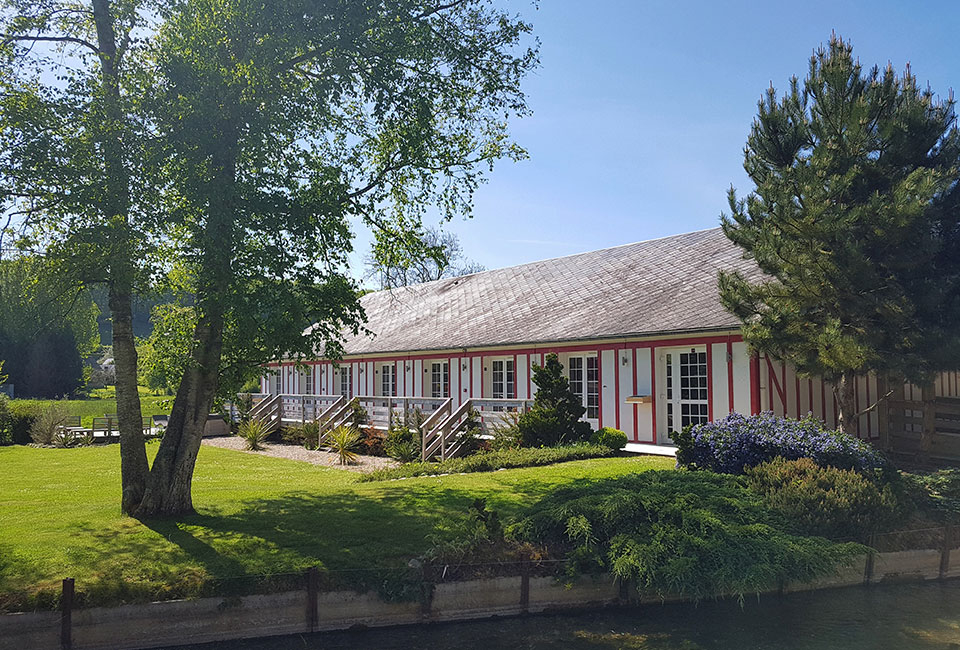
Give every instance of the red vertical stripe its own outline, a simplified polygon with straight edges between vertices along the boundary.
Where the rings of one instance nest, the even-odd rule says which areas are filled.
[[[761,405],[760,382],[760,366],[759,355],[755,353],[751,356],[750,363],[750,384],[751,406],[751,414],[755,415],[760,413]]]
[[[800,382],[799,377],[795,372],[795,393],[796,399],[797,419],[801,419],[801,405]]]
[[[532,389],[533,356],[533,353],[529,353],[527,356],[526,366],[527,364],[527,386],[526,399],[531,399]]]
[[[652,440],[653,444],[657,444],[657,404],[658,398],[656,378],[656,368],[655,347],[650,347],[651,367],[651,402],[652,424]]]
[[[730,413],[733,413],[735,409],[734,388],[734,372],[733,361],[732,342],[729,338],[726,343],[727,369],[728,393],[728,408]]]
[[[635,346],[632,351],[633,357],[632,377],[633,385],[632,395],[636,396],[638,391],[637,386],[638,382],[637,351]],[[634,441],[639,443],[639,413],[638,404],[634,403],[633,406],[633,419]]]

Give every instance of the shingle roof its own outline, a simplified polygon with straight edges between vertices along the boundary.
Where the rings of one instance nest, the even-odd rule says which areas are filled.
[[[511,344],[531,344],[737,327],[738,321],[720,306],[717,288],[718,270],[739,270],[753,279],[761,274],[756,266],[716,228],[426,283],[368,294],[361,299],[373,337],[362,335],[347,338],[345,353],[358,354],[450,349]]]

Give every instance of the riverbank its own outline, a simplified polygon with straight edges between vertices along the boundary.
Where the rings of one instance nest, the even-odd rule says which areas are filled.
[[[277,650],[295,647],[305,650],[334,650],[362,647],[383,649],[430,648],[437,650],[489,650],[493,648],[535,648],[539,650],[609,650],[620,649],[657,650],[820,650],[834,648],[849,650],[946,650],[960,646],[960,580],[915,584],[891,584],[860,586],[747,599],[741,604],[734,599],[687,604],[658,604],[474,621],[393,628],[347,631],[184,646],[177,650]]]
[[[115,648],[151,648],[186,644],[353,629],[401,626],[513,616],[557,611],[640,606],[644,609],[667,602],[683,602],[681,597],[660,598],[604,576],[580,579],[568,585],[552,577],[534,577],[526,572],[521,576],[421,585],[421,597],[415,602],[396,602],[371,592],[319,591],[316,579],[307,579],[304,589],[234,598],[206,598],[58,612],[37,612],[0,616],[0,649],[67,646],[79,650],[109,650]],[[810,583],[778,585],[765,596],[854,586],[941,580],[960,577],[960,552],[946,548],[864,555],[835,574]]]

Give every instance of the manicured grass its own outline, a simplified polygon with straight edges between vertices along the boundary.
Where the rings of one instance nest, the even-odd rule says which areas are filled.
[[[83,399],[60,400],[16,399],[11,401],[12,405],[22,405],[29,408],[44,408],[54,404],[61,405],[68,415],[80,415],[82,426],[91,426],[93,418],[116,414],[117,410],[114,387],[104,389],[94,390],[89,398]],[[157,396],[140,387],[141,411],[144,417],[169,413],[173,400],[173,396]]]
[[[355,473],[205,446],[201,450],[194,480],[194,503],[198,514],[178,520],[143,522],[119,514],[119,447],[111,445],[62,450],[13,447],[0,448],[0,607],[51,606],[63,577],[75,577],[78,591],[88,603],[190,596],[219,590],[244,576],[299,572],[312,565],[339,572],[343,583],[371,568],[401,567],[450,531],[445,527],[462,516],[477,497],[486,499],[489,507],[508,516],[560,486],[673,466],[673,459],[642,457],[585,460],[541,467],[360,484]],[[148,445],[152,457],[157,445]]]

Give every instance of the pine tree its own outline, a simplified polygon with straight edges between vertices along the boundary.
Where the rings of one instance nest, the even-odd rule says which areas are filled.
[[[720,273],[719,284],[723,305],[742,320],[744,337],[753,348],[794,364],[801,374],[821,376],[833,385],[844,430],[855,415],[852,396],[856,376],[871,372],[922,382],[938,369],[958,367],[960,352],[955,324],[960,313],[958,190],[960,143],[952,97],[939,101],[929,89],[921,89],[909,68],[899,77],[889,64],[882,73],[875,67],[866,74],[853,56],[850,44],[835,36],[812,56],[808,76],[802,84],[794,76],[788,92],[779,100],[772,86],[763,97],[746,145],[744,167],[757,188],[743,200],[729,190],[730,215],[722,218],[723,230],[768,277],[752,284],[739,274]]]
[[[591,432],[590,424],[581,420],[585,410],[580,397],[571,391],[568,380],[563,373],[563,367],[556,354],[547,354],[543,366],[534,365],[532,380],[537,387],[533,408],[521,416],[518,424],[522,441],[525,446],[551,446],[565,442],[570,443],[588,438]]]

